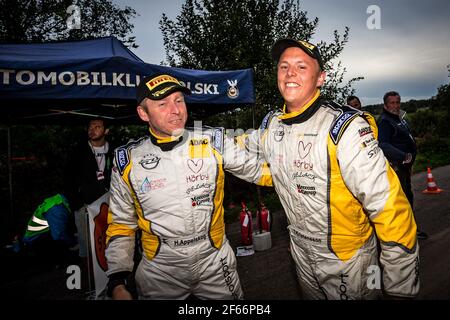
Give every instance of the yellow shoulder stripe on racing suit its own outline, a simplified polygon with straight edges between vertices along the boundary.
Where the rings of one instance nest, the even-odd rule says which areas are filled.
[[[365,112],[363,112],[363,117],[369,124],[373,132],[375,139],[378,139],[378,129],[375,118],[369,113]]]
[[[216,187],[213,201],[214,205],[213,213],[211,218],[209,234],[212,245],[217,249],[221,248],[223,242],[223,238],[225,233],[224,216],[223,202],[224,196],[224,179],[223,160],[222,155],[213,148],[211,148],[214,156],[217,162],[217,166]]]
[[[277,117],[280,119],[288,119],[293,118],[299,115],[305,111],[307,109],[319,98],[320,94],[320,90],[318,88],[315,94],[311,100],[299,111],[293,112],[286,112],[286,104],[284,104],[283,109],[283,114]]]
[[[339,259],[343,261],[347,261],[356,253],[359,248],[365,244],[372,235],[373,231],[368,222],[368,218],[359,202],[348,189],[343,180],[337,158],[337,145],[334,144],[329,134],[327,145],[328,149],[329,175],[328,183],[329,187],[328,194],[330,207],[329,210],[329,228],[331,228],[329,234],[331,238],[328,243],[330,251],[334,252]],[[355,235],[350,238],[349,235]]]

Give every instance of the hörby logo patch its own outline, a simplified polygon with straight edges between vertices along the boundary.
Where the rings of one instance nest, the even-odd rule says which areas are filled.
[[[197,182],[208,181],[209,179],[209,175],[207,174],[193,174],[186,177],[186,183],[193,183]]]

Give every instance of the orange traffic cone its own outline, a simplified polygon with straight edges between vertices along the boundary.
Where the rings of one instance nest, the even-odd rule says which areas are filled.
[[[443,190],[439,188],[438,187],[434,180],[430,167],[428,167],[427,170],[427,189],[421,192],[424,193],[432,193],[434,194],[441,193]]]

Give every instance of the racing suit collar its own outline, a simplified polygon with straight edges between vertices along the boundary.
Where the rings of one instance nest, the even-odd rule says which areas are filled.
[[[286,110],[286,105],[283,106],[283,114],[277,117],[285,124],[290,125],[296,123],[300,123],[305,121],[309,119],[313,115],[320,105],[320,91],[321,90],[317,89],[316,93],[313,97],[302,109],[302,111],[291,112],[287,113]]]
[[[149,128],[150,138],[153,144],[154,144],[159,147],[163,151],[168,151],[172,150],[175,146],[183,141],[183,135],[176,136],[170,137],[161,137],[157,135]]]

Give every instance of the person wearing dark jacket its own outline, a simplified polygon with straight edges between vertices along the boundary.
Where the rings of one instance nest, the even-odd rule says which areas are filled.
[[[383,98],[384,102],[384,109],[377,123],[379,132],[378,138],[380,147],[393,168],[397,174],[404,192],[412,208],[414,197],[411,184],[412,167],[417,154],[416,142],[407,123],[404,118],[406,113],[400,109],[400,96],[398,92],[390,91],[385,94]],[[425,239],[428,237],[426,233],[418,230],[417,235],[419,239]]]
[[[92,203],[109,190],[113,155],[113,149],[106,139],[109,130],[105,119],[100,118],[96,118],[90,121],[87,129],[88,141],[84,141],[74,148],[69,157],[66,168],[64,182],[66,194],[75,217],[75,223],[77,230],[80,249],[79,248],[79,257],[87,257],[89,247],[87,233],[87,205]]]

